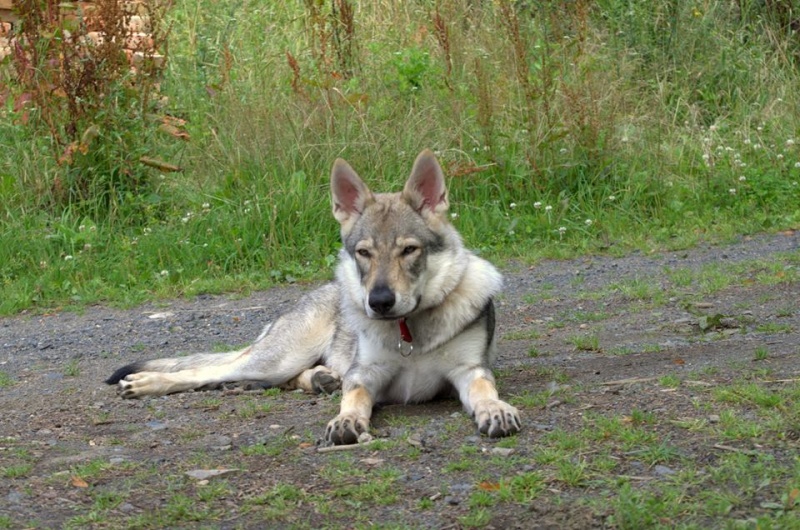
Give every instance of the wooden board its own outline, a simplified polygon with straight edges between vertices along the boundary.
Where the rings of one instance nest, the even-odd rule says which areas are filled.
[[[18,17],[9,9],[0,9],[0,21],[2,21],[14,23],[18,21]]]

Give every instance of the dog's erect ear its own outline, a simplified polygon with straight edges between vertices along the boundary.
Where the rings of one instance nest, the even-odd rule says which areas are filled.
[[[425,211],[437,214],[447,211],[448,207],[447,191],[442,170],[432,151],[426,149],[419,154],[414,163],[411,174],[405,185],[402,196],[414,209],[421,213]]]
[[[333,215],[340,224],[356,218],[373,199],[372,194],[366,185],[347,162],[341,159],[336,159],[333,166],[331,177],[331,186]]]

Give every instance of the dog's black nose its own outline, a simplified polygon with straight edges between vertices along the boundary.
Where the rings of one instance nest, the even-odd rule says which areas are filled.
[[[385,315],[390,312],[396,302],[396,298],[394,292],[386,286],[382,285],[374,288],[370,291],[368,302],[371,309],[381,315]]]

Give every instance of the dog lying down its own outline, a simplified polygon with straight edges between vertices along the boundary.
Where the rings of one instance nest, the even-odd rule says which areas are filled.
[[[517,433],[521,426],[518,410],[499,398],[491,368],[495,355],[495,311],[493,299],[503,285],[500,273],[489,263],[465,249],[458,231],[448,221],[448,196],[441,167],[431,151],[426,150],[419,154],[401,193],[373,193],[351,167],[340,158],[334,162],[331,178],[333,215],[340,225],[342,242],[335,280],[304,296],[294,308],[266,326],[253,345],[238,351],[141,361],[120,368],[105,382],[116,385],[123,398],[169,394],[227,382],[258,381],[267,386],[284,386],[312,391],[343,389],[340,412],[326,427],[325,441],[335,444],[352,444],[368,429],[373,406],[378,403],[419,403],[450,391],[457,395],[481,432],[493,438]]]

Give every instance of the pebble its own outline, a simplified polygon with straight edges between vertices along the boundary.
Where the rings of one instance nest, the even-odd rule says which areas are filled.
[[[10,503],[15,504],[20,503],[24,500],[26,496],[23,492],[17,491],[10,491],[6,496],[6,500]]]
[[[515,453],[515,449],[511,448],[499,447],[494,447],[489,450],[489,454],[506,457],[511,455]]]
[[[202,481],[203,480],[207,480],[211,478],[222,476],[237,472],[237,469],[230,469],[222,468],[220,469],[199,469],[187,471],[185,474],[191,478]]]
[[[659,476],[666,476],[673,475],[677,472],[676,471],[669,467],[662,465],[656,465],[654,469],[655,474]]]

